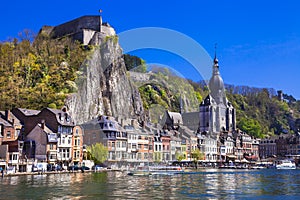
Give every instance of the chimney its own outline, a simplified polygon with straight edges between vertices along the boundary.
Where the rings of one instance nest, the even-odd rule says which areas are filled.
[[[11,115],[10,110],[5,110],[5,119],[6,121],[10,121],[10,119]]]
[[[120,121],[122,127],[124,127],[125,123],[123,118],[120,119],[121,123]]]
[[[45,120],[41,120],[41,127],[44,131],[45,127]]]

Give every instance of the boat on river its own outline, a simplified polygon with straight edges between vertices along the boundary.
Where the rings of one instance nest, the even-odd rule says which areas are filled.
[[[137,167],[137,169],[133,170],[128,172],[128,175],[139,176],[157,175],[171,175],[184,173],[184,170],[179,166],[147,166],[143,167]]]
[[[275,166],[277,170],[278,169],[296,169],[296,164],[290,160],[279,160],[281,161],[277,161]]]

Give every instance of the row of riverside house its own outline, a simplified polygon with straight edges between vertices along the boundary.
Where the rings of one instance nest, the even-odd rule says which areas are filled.
[[[15,172],[30,172],[35,170],[38,164],[42,163],[42,170],[48,170],[58,165],[64,168],[72,164],[81,164],[83,156],[83,141],[82,136],[83,131],[81,127],[74,124],[71,116],[70,116],[65,107],[61,110],[45,108],[40,111],[17,108],[10,111],[1,112],[0,127],[0,168]]]
[[[137,120],[133,119],[129,120],[119,120],[113,117],[107,116],[99,116],[99,118],[82,125],[84,132],[83,140],[85,145],[92,145],[96,143],[101,143],[108,148],[108,157],[106,164],[113,168],[133,167],[142,163],[162,163],[167,164],[178,160],[180,155],[181,162],[186,163],[193,163],[195,160],[192,155],[198,148],[202,155],[198,162],[207,165],[220,165],[232,161],[236,163],[246,163],[259,160],[259,141],[245,133],[238,131],[231,133],[225,131],[220,134],[213,136],[207,133],[198,133],[184,125],[184,119],[185,115],[175,112],[166,111],[162,119],[160,124],[139,124]]]
[[[297,164],[299,164],[300,156],[300,133],[295,133],[297,134],[283,134],[261,139],[259,147],[259,154],[262,160],[267,161],[274,160],[278,158],[287,158],[294,159]]]
[[[96,143],[101,143],[108,148],[108,158],[106,164],[113,168],[119,168],[138,165],[142,163],[168,163],[176,160],[178,155],[182,155],[185,160],[191,160],[191,153],[197,149],[197,138],[195,133],[187,128],[185,130],[181,129],[182,121],[180,114],[166,111],[164,119],[161,124],[157,124],[153,125],[144,123],[140,123],[135,119],[126,120],[122,119],[118,120],[113,117],[105,116],[99,116],[99,118],[91,121],[82,125],[84,129],[84,144],[88,145],[92,145]],[[179,117],[179,121],[175,120],[177,122],[173,124],[175,115]],[[166,126],[170,121],[173,126]]]

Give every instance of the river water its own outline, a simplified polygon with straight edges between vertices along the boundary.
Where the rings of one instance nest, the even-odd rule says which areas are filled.
[[[193,173],[175,175],[129,176],[124,172],[78,173],[35,175],[30,175],[16,176],[0,178],[0,199],[104,199],[140,199],[238,199],[300,199],[300,170],[278,170],[274,169],[258,170],[231,170],[207,169]]]

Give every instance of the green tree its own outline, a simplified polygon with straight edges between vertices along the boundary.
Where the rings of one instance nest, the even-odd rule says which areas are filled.
[[[176,151],[175,155],[176,159],[180,162],[185,159],[185,156],[182,152]]]
[[[192,151],[191,156],[193,159],[194,165],[195,163],[195,168],[197,168],[198,164],[198,160],[204,160],[204,153],[202,152],[197,148],[197,149]]]
[[[262,138],[264,136],[262,132],[262,128],[260,124],[257,120],[253,119],[245,118],[241,118],[238,124],[238,127],[243,131],[253,136],[258,138]]]
[[[202,152],[197,148],[197,149],[192,151],[191,155],[193,159],[194,160],[198,161],[199,160],[204,160],[204,153]]]
[[[129,71],[131,70],[137,72],[146,73],[147,69],[147,67],[145,61],[140,58],[136,56],[133,56],[128,54],[124,54],[123,57],[125,64],[127,70]]]
[[[104,145],[100,143],[97,143],[90,146],[87,146],[88,155],[89,155],[92,160],[94,160],[95,163],[102,163],[106,160],[107,160],[108,153],[108,149]]]

